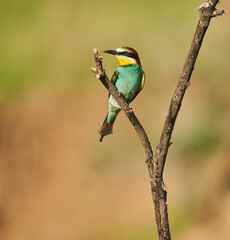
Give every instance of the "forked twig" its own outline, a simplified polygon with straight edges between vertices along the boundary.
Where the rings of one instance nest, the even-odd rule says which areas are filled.
[[[100,79],[103,84],[112,95],[125,113],[136,131],[141,141],[142,146],[144,147],[151,185],[151,190],[155,208],[155,215],[159,238],[161,240],[169,240],[171,239],[169,227],[167,201],[167,192],[164,187],[163,180],[163,175],[164,167],[169,147],[171,145],[170,141],[178,113],[180,109],[183,98],[187,88],[190,84],[190,80],[201,45],[207,29],[212,18],[220,15],[224,15],[224,11],[217,10],[215,7],[219,1],[217,0],[209,0],[198,7],[200,17],[194,37],[179,80],[175,91],[171,100],[167,116],[163,128],[159,143],[156,148],[155,154],[153,157],[153,152],[147,135],[137,118],[129,104],[125,102],[125,101],[110,81],[106,75],[102,65],[103,61],[96,48],[93,51],[97,68],[90,68],[95,73],[97,78]]]

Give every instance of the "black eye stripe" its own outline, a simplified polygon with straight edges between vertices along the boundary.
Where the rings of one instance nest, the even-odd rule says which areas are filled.
[[[136,57],[134,53],[128,52],[120,52],[119,55],[127,56],[128,57],[136,59],[134,58]]]

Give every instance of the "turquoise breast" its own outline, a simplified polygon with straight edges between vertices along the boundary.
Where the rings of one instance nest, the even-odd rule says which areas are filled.
[[[144,74],[140,66],[136,65],[130,65],[128,66],[119,66],[117,70],[119,72],[118,77],[114,85],[117,89],[122,95],[127,102],[131,101],[133,99],[137,92],[142,80],[143,74]],[[112,95],[110,95],[109,100],[109,106],[107,119],[108,123],[113,123],[117,115],[121,110],[121,109]]]
[[[143,72],[140,66],[136,65],[128,65],[130,66],[125,66],[123,67],[119,66],[118,69],[117,69],[119,73],[118,78],[115,83],[115,86],[119,92],[121,92],[126,101],[128,101],[134,97],[141,82],[143,74]]]

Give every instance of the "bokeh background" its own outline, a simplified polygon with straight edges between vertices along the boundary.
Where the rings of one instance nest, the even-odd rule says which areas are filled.
[[[114,128],[114,134],[104,139],[103,143],[99,143],[98,131],[105,117],[107,109],[107,91],[89,69],[95,65],[91,50],[96,47],[100,51],[125,46],[134,47],[139,53],[147,78],[145,88],[131,105],[148,134],[154,150],[157,144],[170,101],[186,57],[199,17],[197,6],[204,2],[199,0],[189,1],[180,0],[170,1],[117,1],[49,0],[43,1],[19,0],[1,1],[0,16],[0,205],[0,239],[5,240],[108,240],[144,240],[157,239],[153,205],[144,153],[135,132],[122,112],[117,119]],[[164,178],[168,191],[168,201],[171,232],[173,239],[199,240],[230,239],[230,130],[229,126],[230,118],[229,76],[230,72],[230,1],[222,0],[218,7],[226,11],[227,15],[212,20],[196,63],[195,69],[176,124],[165,168]],[[105,68],[109,77],[117,67],[117,61],[112,56],[103,54]]]

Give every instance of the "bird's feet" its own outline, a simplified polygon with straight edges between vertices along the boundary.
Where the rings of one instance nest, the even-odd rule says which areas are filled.
[[[130,104],[129,106],[129,110],[126,112],[129,113],[133,112],[133,110]]]

